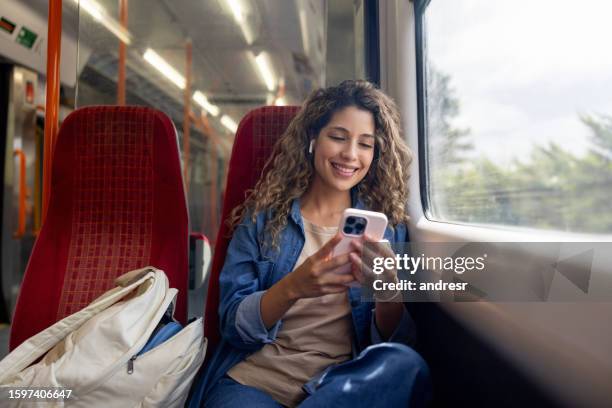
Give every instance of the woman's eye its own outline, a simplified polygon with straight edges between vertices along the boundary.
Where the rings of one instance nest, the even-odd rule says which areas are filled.
[[[344,140],[344,137],[335,135],[329,135],[330,138],[334,140]]]
[[[368,149],[372,149],[374,146],[370,144],[366,143],[360,143],[361,146]]]

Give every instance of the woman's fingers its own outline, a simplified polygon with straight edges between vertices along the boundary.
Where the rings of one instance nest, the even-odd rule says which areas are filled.
[[[375,276],[377,276],[367,262],[365,262],[358,256],[354,253],[351,253],[350,258],[352,265],[352,269],[356,279],[362,284],[366,281],[371,279]]]
[[[330,257],[333,251],[333,250],[342,239],[342,234],[338,233],[333,237],[318,250],[313,256],[317,260],[324,260]]]
[[[371,245],[364,245],[364,243],[357,241],[353,241],[351,244],[354,249],[361,254],[363,261],[368,265],[372,265],[374,261],[374,258],[380,257],[389,258],[395,258],[395,253],[391,249],[387,242],[372,241],[370,237],[366,235],[366,241]]]
[[[346,285],[328,285],[322,288],[323,295],[324,294],[330,294],[341,293],[347,290],[348,289]]]
[[[363,275],[374,275],[374,273],[367,262],[364,262],[364,260],[355,254],[351,253],[350,259],[354,266],[359,269],[360,273]]]
[[[320,283],[325,286],[344,285],[349,284],[355,280],[355,277],[350,273],[338,273],[330,272],[322,277]]]
[[[344,254],[336,256],[321,263],[320,269],[320,273],[325,273],[333,271],[338,268],[347,264],[351,262],[349,255],[354,252],[349,252],[348,254]]]
[[[374,248],[380,253],[380,256],[389,257],[394,257],[395,255],[390,243],[386,240],[381,241],[375,240],[369,235],[365,233],[364,238],[367,242],[376,245],[369,245],[369,247]]]
[[[358,255],[354,253],[350,254],[351,265],[351,269],[354,276],[357,281],[362,284],[365,282],[365,276],[361,270],[361,266],[362,262]]]
[[[367,264],[368,264],[372,263],[374,258],[381,255],[372,250],[371,246],[367,245],[363,245],[361,242],[353,244],[358,250],[361,254],[362,260]]]
[[[354,241],[352,244],[353,247],[360,256],[364,264],[368,265],[372,265],[375,257],[380,257],[381,255],[373,250],[370,245],[364,245],[360,242]]]

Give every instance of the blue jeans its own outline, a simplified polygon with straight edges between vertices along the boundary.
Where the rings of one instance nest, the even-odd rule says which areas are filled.
[[[424,407],[431,397],[431,386],[428,367],[419,354],[407,346],[397,343],[381,343],[367,348],[355,359],[332,367],[322,375],[311,381],[304,386],[307,396],[299,406],[304,408],[317,407],[332,407],[336,408],[349,407]],[[252,407],[256,408],[273,407],[281,407],[281,405],[264,392],[253,387],[242,385],[226,376],[216,383],[205,398],[204,406],[213,408],[218,407],[237,408]]]

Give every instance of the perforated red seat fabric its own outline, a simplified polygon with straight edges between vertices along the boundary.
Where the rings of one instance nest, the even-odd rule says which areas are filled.
[[[114,279],[127,271],[149,265],[165,270],[172,287],[179,289],[175,316],[184,323],[187,313],[188,255],[188,214],[181,170],[176,130],[168,117],[159,111],[143,107],[100,106],[82,108],[70,114],[61,125],[55,149],[52,172],[50,201],[46,219],[29,260],[13,318],[10,341],[11,349],[58,320],[79,310],[114,285]]]
[[[263,167],[271,155],[274,144],[286,129],[300,108],[296,106],[268,106],[253,110],[244,117],[239,125],[234,142],[228,170],[227,182],[223,204],[221,224],[218,232],[210,275],[205,314],[205,334],[209,341],[209,350],[208,355],[212,355],[212,349],[218,342],[220,337],[218,309],[219,299],[219,274],[224,263],[228,245],[231,239],[228,235],[229,230],[226,222],[232,210],[244,201],[246,190],[253,188],[262,173]]]

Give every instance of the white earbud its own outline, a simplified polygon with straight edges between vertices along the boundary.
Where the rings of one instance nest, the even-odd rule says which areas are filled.
[[[308,149],[309,154],[313,154],[314,139],[313,139],[310,141],[309,150]]]

